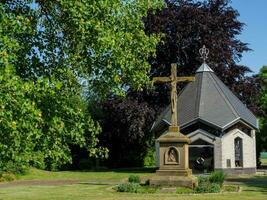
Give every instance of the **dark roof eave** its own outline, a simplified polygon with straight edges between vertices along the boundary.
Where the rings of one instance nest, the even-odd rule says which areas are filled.
[[[234,120],[226,125],[226,126],[223,127],[222,131],[224,131],[231,127],[232,126],[238,123],[239,122],[243,123],[245,125],[251,129],[259,130],[257,129],[259,129],[258,122],[257,120],[257,125],[255,126],[247,122],[241,118],[237,118],[239,119]]]
[[[221,129],[223,128],[218,125],[211,122],[207,120],[202,119],[199,117],[191,121],[181,125],[181,127],[180,125],[181,129],[183,129],[192,125],[197,122],[202,122],[202,123],[212,127],[219,130],[223,130]]]

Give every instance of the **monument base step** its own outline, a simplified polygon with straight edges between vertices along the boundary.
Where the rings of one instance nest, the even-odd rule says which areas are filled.
[[[163,176],[186,176],[184,177],[192,176],[192,170],[190,169],[160,169],[156,171],[156,175]]]
[[[197,183],[197,178],[193,176],[187,176],[189,177],[181,176],[161,176],[157,175],[151,178],[150,178],[149,182],[151,186],[170,186],[183,187],[192,188],[192,189],[196,187],[198,182]]]

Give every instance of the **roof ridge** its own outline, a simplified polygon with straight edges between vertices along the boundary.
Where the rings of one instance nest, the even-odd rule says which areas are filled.
[[[237,111],[233,106],[228,97],[224,94],[222,89],[219,85],[217,79],[216,81],[216,77],[219,81],[220,79],[214,74],[215,77],[214,78],[211,74],[212,79],[214,80],[216,84],[214,84],[220,95],[225,99],[227,104],[229,105],[231,110],[236,117],[240,117],[239,113]],[[230,88],[225,87],[228,89]]]
[[[202,84],[203,73],[199,76],[202,76],[202,77],[199,78],[199,84],[197,86],[197,94],[196,94],[197,96],[195,104],[197,105],[195,105],[196,109],[196,115],[198,119],[200,116],[200,108],[199,110],[200,106],[201,95],[202,91],[201,93],[202,89]]]
[[[247,112],[251,115],[255,117],[255,116],[251,110],[235,95],[230,89],[231,88],[228,88],[219,78],[219,80],[224,86],[227,90],[229,90],[232,95],[235,99],[236,100],[237,100],[240,105],[245,108]],[[242,113],[241,113],[235,109],[235,110],[238,114],[238,117],[243,120],[250,124],[250,122],[246,121],[248,120],[242,117]]]
[[[214,72],[205,61],[204,63],[202,63],[200,67],[197,69],[196,73],[207,72]]]

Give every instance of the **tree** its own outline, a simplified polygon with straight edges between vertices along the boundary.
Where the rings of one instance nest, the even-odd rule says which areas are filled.
[[[149,36],[145,34],[142,19],[147,15],[147,10],[161,8],[164,4],[161,0],[149,1],[140,0],[136,1],[109,0],[87,1],[63,0],[6,0],[0,2],[1,10],[1,21],[0,44],[2,56],[0,60],[1,70],[10,74],[3,73],[1,93],[1,104],[7,104],[12,98],[15,102],[8,107],[3,107],[3,112],[0,120],[5,119],[6,123],[1,125],[1,135],[15,136],[8,141],[1,138],[2,152],[6,152],[1,159],[1,169],[8,169],[7,163],[8,155],[14,155],[10,161],[15,165],[26,166],[32,165],[52,169],[56,169],[71,161],[71,145],[77,145],[81,147],[86,147],[90,156],[105,156],[106,151],[97,145],[98,141],[97,136],[100,130],[99,125],[92,120],[90,113],[86,112],[84,96],[103,98],[110,94],[116,94],[123,95],[126,88],[130,86],[137,89],[149,82],[147,74],[150,68],[147,58],[154,54],[156,45],[160,38],[160,34],[153,34]],[[11,143],[24,144],[25,151],[20,148],[14,148]],[[27,104],[24,110],[18,110],[18,102]],[[26,140],[32,133],[33,139],[26,144]],[[28,124],[33,120],[32,126],[25,128],[23,124]],[[10,96],[9,91],[14,91],[18,96]],[[8,143],[8,152],[4,150]],[[21,116],[19,120],[14,116]],[[17,124],[12,128],[10,124]],[[24,112],[28,113],[24,118]],[[21,162],[15,158],[21,158]]]
[[[51,84],[47,79],[39,80],[35,83],[23,80],[14,74],[14,70],[7,68],[1,69],[0,82],[0,89],[1,93],[0,98],[1,111],[0,116],[1,121],[0,126],[0,145],[1,155],[0,170],[18,172],[32,166],[53,170],[58,169],[65,164],[72,161],[70,145],[78,145],[87,149],[88,155],[93,156],[101,155],[101,153],[105,153],[104,149],[97,149],[96,146],[98,141],[96,137],[100,133],[100,128],[85,111],[86,106],[81,105],[86,103],[82,101],[79,95],[67,93],[69,92],[61,88],[61,82],[53,81]]]
[[[258,112],[259,108],[254,106],[253,100],[250,96],[259,96],[259,87],[255,87],[254,85],[258,86],[256,78],[245,75],[251,71],[248,67],[236,64],[241,58],[243,53],[249,50],[246,43],[241,42],[237,37],[241,32],[244,24],[238,21],[237,17],[239,16],[238,12],[231,7],[228,0],[208,0],[203,2],[199,1],[186,0],[166,0],[168,7],[154,14],[151,10],[146,20],[146,30],[148,34],[162,32],[166,35],[157,48],[157,56],[150,61],[152,65],[151,76],[166,75],[169,73],[170,64],[177,61],[179,68],[179,75],[193,75],[202,62],[198,50],[205,44],[210,51],[208,61],[209,65],[226,85],[246,104],[255,112]],[[156,87],[161,89],[160,95],[166,94],[166,90],[161,90],[165,86]]]
[[[263,111],[261,115],[260,114],[259,126],[260,124],[260,129],[258,133],[256,138],[257,140],[257,153],[258,159],[262,151],[267,151],[267,66],[263,66],[260,71],[259,76],[260,77],[262,78],[261,95],[259,103]]]
[[[193,75],[202,62],[200,58],[199,51],[202,45],[206,45],[210,51],[208,62],[209,65],[226,85],[255,113],[261,113],[261,108],[254,103],[256,98],[259,97],[260,80],[256,77],[247,76],[247,73],[252,71],[248,67],[237,64],[244,52],[249,51],[247,44],[240,41],[237,37],[241,32],[244,24],[237,20],[238,15],[239,16],[238,12],[229,5],[229,1],[225,0],[212,0],[204,1],[182,0],[166,0],[167,7],[156,11],[152,9],[148,12],[148,16],[144,19],[147,35],[158,33],[163,33],[164,35],[157,47],[156,57],[150,57],[150,63],[152,67],[149,76],[169,76],[170,72],[170,64],[174,62],[178,63],[178,76]],[[152,122],[170,102],[169,93],[170,89],[168,85],[156,84],[154,90],[146,89],[141,92],[137,92],[132,88],[128,89],[127,98],[132,99],[136,99],[138,102],[147,104],[152,113],[157,113],[152,115]],[[116,131],[126,135],[125,129],[116,127]],[[151,122],[144,124],[143,128],[152,126]],[[143,111],[136,108],[136,112],[141,116]],[[130,121],[125,126],[131,126],[135,124]],[[124,120],[124,116],[117,120]],[[130,103],[128,99],[124,103]],[[119,112],[128,112],[122,110]],[[147,142],[153,143],[151,140]],[[177,89],[180,90],[183,86]],[[145,134],[151,134],[147,132]]]
[[[37,0],[32,7],[33,0],[27,0],[28,4],[22,3],[26,1],[18,0],[14,4],[11,0],[6,2],[11,12],[20,13],[24,10],[30,10],[23,14],[30,18],[35,31],[33,35],[19,35],[18,40],[26,42],[22,61],[18,60],[17,71],[20,76],[28,78],[35,79],[41,76],[50,76],[53,74],[60,74],[57,70],[68,68],[82,80],[84,80],[86,86],[90,97],[94,96],[100,98],[112,93],[123,95],[126,86],[130,86],[136,89],[140,89],[144,85],[148,84],[149,80],[147,74],[150,69],[148,58],[155,53],[156,45],[160,38],[160,34],[152,34],[149,36],[145,34],[142,18],[146,16],[148,8],[154,9],[161,8],[164,4],[162,0],[147,1],[143,0],[133,1],[129,1],[115,0],[111,1],[105,0],[90,0],[86,1],[64,0],[57,1],[53,0]]]
[[[153,138],[153,134],[149,132],[151,127],[146,125],[152,123],[154,112],[148,105],[146,102],[138,102],[137,100],[128,98],[128,99],[117,98],[106,102],[102,105],[102,116],[100,116],[101,122],[101,126],[103,131],[99,138],[100,140],[100,144],[107,147],[109,150],[109,158],[104,162],[110,167],[124,167],[139,166],[139,167],[143,165],[143,159],[146,155],[148,147],[152,145],[150,142]]]
[[[10,13],[6,7],[0,4],[0,89],[0,149],[1,153],[0,158],[0,171],[8,171],[19,172],[30,166],[35,166],[48,169],[57,169],[66,163],[71,162],[70,145],[78,145],[87,149],[90,156],[97,156],[107,152],[102,149],[96,147],[98,141],[96,137],[100,130],[99,125],[93,121],[86,111],[85,101],[81,97],[81,90],[74,91],[66,85],[60,80],[56,80],[55,77],[45,78],[40,77],[35,81],[26,80],[16,75],[16,71],[14,65],[18,60],[21,51],[24,47],[17,38],[18,35],[23,35],[32,31],[29,20],[22,15],[17,15]],[[69,82],[73,81],[77,84],[77,79],[72,72],[66,70],[64,74],[69,73],[68,77],[72,77]]]

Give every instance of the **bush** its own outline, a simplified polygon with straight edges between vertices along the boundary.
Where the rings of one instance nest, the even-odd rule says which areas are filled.
[[[155,148],[150,148],[147,153],[144,159],[144,167],[155,167],[156,163],[156,155]]]
[[[199,185],[207,183],[209,183],[209,178],[211,177],[207,176],[199,176],[198,179],[198,183]]]
[[[141,187],[138,183],[121,183],[123,184],[119,184],[116,189],[117,192],[124,192],[137,193],[138,191]]]
[[[225,177],[225,176],[224,172],[220,171],[216,171],[218,172],[214,172],[209,176],[199,176],[198,179],[198,187],[196,187],[195,191],[198,193],[217,193],[221,191],[221,188],[223,184]]]
[[[211,173],[211,174],[209,178],[209,182],[211,183],[215,183],[220,185],[221,186],[222,186],[226,176],[224,172],[222,171],[218,171]]]
[[[13,173],[5,172],[7,173],[3,173],[2,178],[6,181],[12,181],[16,179],[16,177]]]
[[[130,175],[128,179],[128,182],[133,183],[140,183],[140,177],[137,175]]]
[[[215,183],[211,183],[208,188],[208,192],[211,193],[219,193],[221,190],[221,186],[219,184]]]
[[[226,192],[238,192],[239,188],[239,186],[235,185],[224,185],[223,187],[223,191]]]
[[[195,191],[198,193],[219,193],[221,190],[221,188],[219,184],[215,183],[208,183],[210,182],[201,184],[197,187],[196,187]]]

